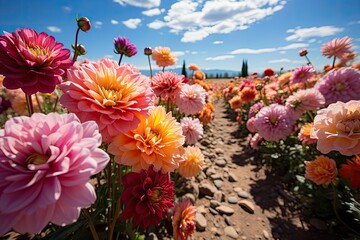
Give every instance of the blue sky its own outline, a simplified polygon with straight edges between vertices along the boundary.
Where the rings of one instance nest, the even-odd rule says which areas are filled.
[[[178,56],[177,66],[181,67],[184,59],[187,65],[193,63],[204,69],[226,69],[240,71],[243,59],[247,59],[250,72],[260,72],[269,66],[278,71],[282,66],[286,70],[306,64],[306,59],[298,56],[298,51],[303,48],[308,48],[308,56],[318,70],[325,64],[332,61],[320,55],[321,45],[333,39],[348,36],[353,39],[353,50],[359,53],[360,39],[360,0],[249,0],[185,0],[181,1],[161,0],[90,0],[64,1],[60,0],[48,1],[44,0],[20,1],[0,0],[0,31],[14,32],[17,28],[29,27],[39,32],[44,31],[53,36],[67,48],[73,43],[77,26],[75,20],[76,15],[89,17],[92,24],[92,30],[80,33],[79,42],[85,46],[88,52],[86,58],[96,60],[102,57],[108,57],[118,60],[119,56],[113,53],[113,39],[118,36],[126,36],[138,47],[138,54],[130,58],[123,58],[123,62],[134,64],[140,69],[147,69],[147,59],[143,52],[144,47],[167,46]]]

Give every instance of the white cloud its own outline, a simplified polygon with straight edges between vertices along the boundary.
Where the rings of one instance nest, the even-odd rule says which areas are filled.
[[[157,20],[154,21],[146,25],[150,28],[153,29],[154,29],[156,30],[161,28],[165,26],[166,24],[164,22]]]
[[[161,22],[169,28],[171,33],[182,34],[183,36],[181,40],[183,42],[194,42],[202,40],[212,34],[224,34],[246,29],[252,24],[272,15],[283,8],[287,1],[273,0],[244,1],[224,0],[209,0],[205,1],[197,0],[184,0],[173,3]]]
[[[349,22],[350,25],[356,24],[360,24],[360,20],[356,21]]]
[[[150,9],[148,10],[142,11],[142,14],[150,17],[153,16],[159,15],[166,10],[162,9],[161,10],[158,8],[152,8],[154,9]]]
[[[242,49],[237,49],[230,52],[230,54],[256,54],[267,53],[276,51],[276,48],[267,48],[257,49],[241,48]]]
[[[48,26],[47,29],[51,32],[58,33],[62,31],[59,27],[53,26]]]
[[[111,20],[111,24],[116,25],[120,23],[116,20]]]
[[[102,26],[104,24],[100,21],[95,21],[94,26],[96,27],[94,28],[99,28],[99,30]]]
[[[223,41],[215,41],[212,43],[217,45],[218,44],[223,44]]]
[[[141,19],[137,18],[132,18],[134,19],[129,19],[125,21],[122,21],[123,24],[127,27],[131,29],[136,29],[141,22]]]
[[[283,59],[276,59],[268,61],[268,63],[287,63],[291,62],[291,60],[286,58],[281,58]]]
[[[278,51],[280,51],[280,53],[285,50],[289,50],[296,49],[304,48],[309,46],[309,44],[303,43],[294,43],[282,47],[272,48],[253,49],[245,48],[237,49],[230,52],[228,53],[231,54],[257,54],[268,53]]]
[[[179,51],[172,51],[173,54],[177,57],[185,55],[185,52]]]
[[[117,3],[118,3],[123,6],[127,5],[136,6],[134,7],[150,8],[159,7],[161,3],[161,0],[126,0],[112,0]]]
[[[108,58],[113,59],[114,57],[114,55],[110,55],[108,54],[103,56],[104,58]]]
[[[189,54],[196,55],[200,53],[196,51],[193,51]]]
[[[331,26],[323,26],[321,27],[301,28],[300,27],[293,29],[288,29],[287,32],[293,34],[285,38],[288,41],[302,41],[307,38],[331,36],[343,31],[345,29]]]
[[[279,51],[280,54],[286,54],[288,52],[284,51]]]
[[[63,6],[63,10],[66,12],[71,12],[72,10],[72,8],[68,6]]]
[[[208,57],[204,60],[211,61],[216,61],[230,59],[234,58],[236,56],[230,55],[224,55],[220,56],[212,57]]]

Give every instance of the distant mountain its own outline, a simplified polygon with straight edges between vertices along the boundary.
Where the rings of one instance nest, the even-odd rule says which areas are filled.
[[[209,69],[207,70],[203,70],[207,75],[208,78],[215,78],[217,74],[219,78],[220,77],[225,77],[226,75],[230,77],[238,76],[240,73],[240,71],[227,70],[221,69]],[[166,71],[169,71],[174,72],[180,75],[182,71],[182,68],[168,69],[165,68]],[[148,70],[140,70],[141,73],[147,76],[150,76],[150,71]],[[162,70],[155,70],[154,72],[153,70],[153,75],[154,75]],[[188,70],[187,71],[188,76],[192,74],[192,71]]]

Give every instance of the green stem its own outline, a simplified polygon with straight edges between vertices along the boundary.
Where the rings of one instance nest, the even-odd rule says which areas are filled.
[[[77,49],[78,37],[80,29],[79,27],[76,32],[75,39],[75,43],[74,47],[75,49],[74,51],[73,62],[75,62],[77,58]]]
[[[310,64],[312,66],[313,66],[311,62],[307,56],[306,54],[305,57],[307,60],[309,65]]]
[[[163,73],[165,69],[165,65],[162,70]]]
[[[118,64],[120,66],[123,56],[123,54],[120,54],[120,58]]]
[[[94,225],[91,217],[89,213],[86,209],[81,209],[82,213],[85,217],[86,218],[91,232],[94,240],[98,240],[100,239],[98,235]]]
[[[150,78],[152,78],[152,69],[151,64],[150,57],[148,54],[148,60],[150,71]]]
[[[60,97],[56,96],[55,103],[54,105],[53,112],[56,112],[57,105],[59,100],[59,98]]]
[[[107,191],[107,195],[108,201],[112,198],[111,185],[112,181],[111,180],[112,171],[111,160],[108,164],[107,175],[107,187],[108,187]],[[110,233],[111,225],[111,221],[112,209],[111,205],[109,206],[108,207],[107,221],[108,227],[108,240],[111,240],[112,238],[111,231]]]
[[[331,183],[334,195],[333,206],[334,212],[338,220],[346,227],[351,231],[356,234],[359,235],[360,235],[360,232],[358,232],[344,222],[341,218],[337,210],[336,204],[338,200],[337,190],[336,189],[334,185],[332,184]]]
[[[29,113],[29,117],[30,116],[34,113],[34,110],[32,100],[31,93],[30,95],[26,94],[26,100]]]

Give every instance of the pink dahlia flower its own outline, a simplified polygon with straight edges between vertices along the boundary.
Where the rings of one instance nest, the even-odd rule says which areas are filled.
[[[263,141],[263,137],[258,133],[256,133],[250,140],[250,147],[255,150],[258,150],[259,149],[259,145],[261,141],[262,139]]]
[[[311,137],[317,139],[317,149],[325,155],[331,151],[338,151],[343,155],[350,156],[356,154],[360,154],[360,101],[353,100],[345,103],[341,102],[337,102],[329,105],[327,108],[319,110],[314,119],[314,126],[311,132]]]
[[[0,73],[5,76],[3,84],[7,89],[17,89],[21,88],[26,94],[30,95],[38,92],[45,93],[49,93],[53,92],[56,86],[62,82],[62,76],[66,74],[66,69],[70,67],[73,63],[69,58],[70,54],[70,50],[63,48],[63,44],[56,42],[54,38],[43,32],[39,34],[35,31],[27,28],[17,30],[11,34],[6,32],[0,38]]]
[[[333,57],[342,58],[344,54],[351,52],[350,48],[352,47],[352,39],[346,36],[340,39],[336,38],[331,41],[327,43],[322,45],[322,47],[321,51],[323,56],[327,56],[329,58]]]
[[[205,100],[207,95],[207,93],[200,85],[196,84],[191,85],[187,84],[183,84],[179,93],[175,98],[175,102],[179,109],[181,113],[185,113],[186,115],[195,114],[202,110],[205,104]]]
[[[290,81],[292,84],[301,83],[305,83],[311,78],[315,75],[314,74],[315,71],[312,66],[308,65],[307,66],[303,66],[299,68],[296,69],[293,73],[290,79]]]
[[[264,104],[261,102],[259,102],[251,106],[249,110],[248,117],[249,119],[256,116],[256,115],[260,110],[260,109],[264,107]]]
[[[255,117],[254,126],[258,132],[265,140],[270,141],[279,141],[280,139],[284,139],[288,137],[292,131],[292,119],[286,107],[278,104],[273,104],[262,108]]]
[[[182,84],[183,84],[184,80],[184,76],[180,76],[173,72],[159,72],[161,73],[157,73],[155,76],[154,75],[151,81],[151,86],[156,95],[162,97],[162,98],[173,97],[179,92]]]
[[[198,118],[193,119],[189,117],[185,117],[181,119],[180,122],[182,128],[183,134],[185,137],[185,143],[189,145],[194,144],[202,137],[203,133],[203,126],[199,120]]]
[[[96,62],[82,63],[79,67],[74,67],[68,70],[68,81],[59,86],[64,93],[60,99],[61,104],[71,112],[75,113],[81,121],[94,120],[98,125],[104,141],[108,142],[115,136],[121,132],[125,132],[136,128],[140,121],[141,116],[148,116],[148,111],[154,104],[154,94],[150,86],[150,80],[131,65],[129,64],[124,64],[120,66],[115,61],[104,58]]]
[[[346,102],[352,100],[360,100],[360,71],[356,69],[349,67],[345,67],[347,68],[342,68],[338,70],[334,69],[329,72],[325,75],[316,83],[314,87],[318,89],[322,94],[325,98],[326,102],[326,105],[339,101]]]
[[[249,132],[254,133],[256,132],[255,125],[254,127],[255,117],[252,117],[248,119],[246,123],[247,128]]]
[[[175,191],[173,187],[174,182],[171,181],[168,173],[155,172],[152,166],[146,170],[142,170],[138,173],[134,172],[130,172],[122,177],[124,188],[120,201],[126,206],[120,216],[120,220],[124,221],[133,217],[133,227],[138,226],[145,231],[150,225],[159,225],[162,219],[167,215],[168,209],[174,206],[173,203]]]
[[[316,110],[324,106],[325,102],[325,100],[324,96],[320,93],[318,89],[314,88],[309,88],[311,89],[307,89],[303,90],[303,89],[299,90],[292,95],[287,98],[286,102],[286,106],[291,108],[294,112],[293,111],[295,120],[296,119],[300,117],[304,112],[311,110]]]
[[[19,233],[38,233],[50,222],[62,226],[73,223],[78,219],[81,208],[90,206],[96,199],[96,194],[93,187],[88,181],[91,176],[101,171],[107,164],[109,160],[107,153],[100,149],[101,139],[96,123],[92,121],[81,123],[75,114],[63,114],[51,113],[47,115],[35,113],[30,117],[15,117],[7,121],[4,128],[0,130],[0,220],[0,237],[12,228]]]

